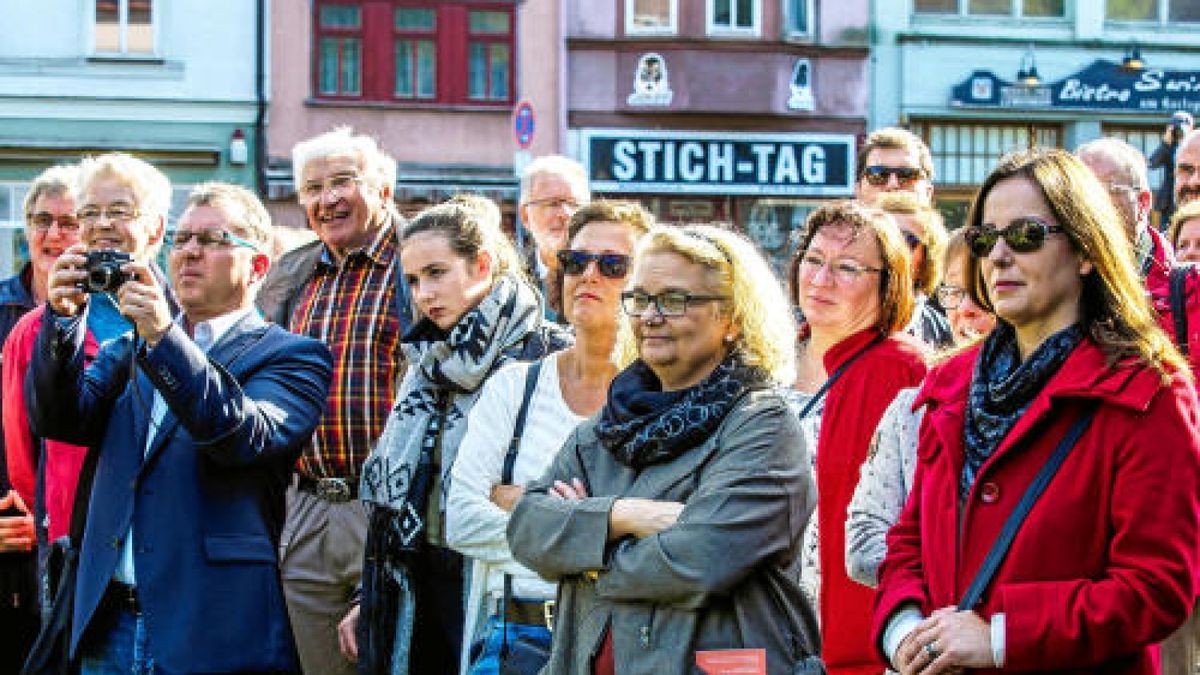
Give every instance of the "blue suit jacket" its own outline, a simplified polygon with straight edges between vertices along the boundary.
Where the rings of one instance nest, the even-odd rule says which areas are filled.
[[[331,374],[331,356],[322,343],[285,332],[251,313],[232,328],[206,355],[175,325],[154,348],[136,350],[131,333],[105,344],[90,367],[82,368],[83,317],[64,326],[48,311],[36,344],[26,384],[31,424],[37,434],[89,447],[99,454],[81,553],[71,638],[71,652],[75,655],[118,564],[123,539],[134,525],[134,558],[138,589],[156,664],[168,672],[298,671],[298,665],[278,571],[277,548],[284,517],[284,492],[302,445],[308,441],[325,406]],[[169,410],[154,430],[150,420],[154,390],[160,391]],[[145,457],[148,432],[155,436]],[[132,361],[138,366],[131,381]]]

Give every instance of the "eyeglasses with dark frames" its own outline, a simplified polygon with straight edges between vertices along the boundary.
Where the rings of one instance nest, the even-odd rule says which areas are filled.
[[[967,292],[965,288],[950,284],[943,283],[938,286],[935,292],[938,302],[944,309],[951,310],[957,309],[962,303],[966,296]]]
[[[630,255],[611,253],[592,253],[584,251],[566,249],[558,252],[557,257],[564,273],[568,275],[576,276],[584,274],[591,262],[596,261],[599,273],[604,276],[615,279],[623,279],[628,273],[631,260]]]
[[[725,296],[694,294],[685,291],[671,290],[656,294],[651,294],[635,290],[623,292],[621,296],[622,307],[626,314],[632,316],[642,316],[652,305],[658,314],[665,317],[674,317],[684,315],[690,306],[698,302],[723,301],[729,299]]]
[[[28,222],[39,232],[47,232],[57,223],[60,231],[69,233],[78,231],[80,227],[79,219],[73,215],[55,215],[48,212],[39,212],[27,215]]]
[[[964,231],[964,238],[972,255],[981,258],[988,256],[998,240],[1002,238],[1010,249],[1017,253],[1031,253],[1040,249],[1049,234],[1066,232],[1063,227],[1050,224],[1038,218],[1028,217],[1016,219],[1002,229],[989,226],[968,226]]]
[[[899,186],[903,188],[910,187],[920,180],[926,177],[924,170],[916,167],[893,167],[882,165],[872,165],[864,168],[862,175],[871,185],[879,187],[888,185],[890,175],[895,177]]]

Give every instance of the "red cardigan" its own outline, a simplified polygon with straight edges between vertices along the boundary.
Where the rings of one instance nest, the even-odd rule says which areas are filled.
[[[850,579],[845,564],[845,524],[848,506],[860,476],[860,470],[879,420],[899,390],[919,385],[926,370],[920,346],[898,337],[889,337],[869,349],[830,387],[821,420],[816,465],[818,492],[818,533],[820,544],[820,612],[824,659],[830,675],[881,674],[883,666],[870,642],[870,610],[875,591]],[[824,357],[825,372],[832,373],[844,362],[876,338],[878,331],[872,329],[852,335],[830,349]]]
[[[1150,227],[1148,231],[1154,245],[1153,262],[1146,279],[1146,288],[1153,306],[1158,313],[1160,325],[1174,343],[1177,335],[1173,315],[1170,307],[1169,284],[1170,270],[1176,263],[1169,245],[1159,232]],[[1188,317],[1187,326],[1188,359],[1193,373],[1200,378],[1200,274],[1189,274],[1184,291],[1186,313]]]
[[[31,434],[25,402],[24,383],[37,335],[41,327],[45,304],[27,312],[13,328],[4,344],[1,386],[3,398],[3,426],[5,454],[11,483],[29,508],[34,509],[39,441]],[[44,440],[46,455],[46,509],[49,521],[48,535],[50,541],[68,533],[77,484],[86,448],[52,440]],[[85,336],[84,357],[89,363],[98,350],[98,344],[89,330]]]
[[[975,612],[987,620],[1000,611],[1006,615],[1006,672],[1111,673],[1158,674],[1157,645],[1190,615],[1200,569],[1200,421],[1194,387],[1178,374],[1165,386],[1156,371],[1136,365],[1109,367],[1099,346],[1086,337],[1042,390],[982,468],[961,512],[958,499],[966,396],[979,348],[961,354],[931,371],[914,405],[928,405],[918,444],[918,463],[910,500],[888,536],[888,552],[882,566],[872,633],[878,646],[889,617],[904,603],[915,603],[923,613],[956,604],[975,575],[1005,521],[1031,481],[1076,418],[1085,399],[1099,402],[1095,418],[1025,521]]]

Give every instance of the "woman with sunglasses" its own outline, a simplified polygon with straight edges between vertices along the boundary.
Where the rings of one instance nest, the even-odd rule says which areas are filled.
[[[897,520],[911,488],[915,466],[919,427],[924,414],[924,407],[912,408],[919,389],[915,387],[901,390],[881,418],[848,509],[846,528],[846,564],[849,577],[872,588],[878,584],[878,568],[887,550],[886,539],[888,531]],[[970,255],[963,229],[959,229],[949,239],[945,247],[944,262],[945,278],[935,291],[940,305],[945,308],[957,348],[967,347],[992,331],[995,325],[995,316],[975,303],[967,291],[966,270]]]
[[[544,577],[561,582],[548,675],[686,674],[720,657],[715,650],[764,649],[768,674],[794,674],[797,664],[816,653],[815,619],[794,580],[801,533],[812,507],[811,485],[795,419],[776,387],[793,376],[793,356],[787,344],[794,331],[782,291],[750,241],[714,226],[655,227],[639,244],[635,266],[622,302],[629,324],[623,335],[630,365],[614,378],[602,410],[572,434],[543,477],[529,485],[510,518],[508,534],[514,557]]]
[[[888,214],[857,202],[843,201],[825,205],[810,215],[790,272],[792,300],[804,314],[807,332],[799,347],[806,377],[796,379],[793,405],[797,407],[807,453],[813,467],[818,494],[817,510],[805,533],[802,583],[820,611],[824,657],[830,673],[877,674],[883,669],[868,640],[871,591],[847,577],[844,553],[847,509],[874,431],[885,409],[902,389],[918,385],[925,372],[922,347],[913,339],[896,335],[910,322],[914,306],[910,251],[898,227]]]
[[[998,316],[998,326],[983,342],[933,369],[915,403],[926,407],[912,494],[888,540],[874,615],[874,642],[900,673],[937,673],[976,669],[1077,673],[1157,673],[1157,644],[1186,619],[1196,596],[1200,557],[1200,414],[1185,362],[1160,328],[1146,297],[1122,223],[1102,186],[1078,159],[1061,150],[1030,150],[1005,157],[986,179],[972,206],[965,235],[972,253],[968,274],[972,299]],[[994,575],[972,583],[1017,504],[1053,456],[1066,458],[1021,522]]]
[[[467,418],[467,427],[453,470],[446,511],[446,536],[450,547],[473,559],[464,636],[481,636],[480,651],[469,671],[475,675],[498,674],[503,650],[521,638],[549,650],[549,625],[557,586],[512,561],[505,536],[509,515],[528,482],[541,476],[574,429],[599,409],[617,368],[613,356],[620,310],[620,298],[637,240],[649,230],[653,218],[637,203],[595,201],[579,209],[569,221],[567,247],[557,253],[563,275],[561,309],[575,331],[575,345],[533,364],[520,363],[504,367],[489,378]],[[503,478],[513,436],[520,438],[507,482]],[[515,428],[523,406],[527,411],[521,431]]]
[[[362,601],[338,627],[344,651],[357,655],[361,673],[458,673],[463,617],[463,557],[446,546],[444,492],[466,428],[466,418],[489,375],[508,362],[538,359],[569,344],[565,334],[542,318],[541,300],[531,285],[521,277],[518,254],[501,229],[498,208],[485,198],[467,196],[424,210],[402,229],[399,247],[400,262],[420,319],[401,337],[408,367],[383,433],[363,467],[359,494],[370,506],[363,574]]]

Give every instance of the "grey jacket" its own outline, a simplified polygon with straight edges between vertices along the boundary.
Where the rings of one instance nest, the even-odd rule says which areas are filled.
[[[797,421],[778,392],[760,391],[742,397],[709,440],[671,461],[646,468],[640,473],[616,461],[594,435],[594,419],[582,424],[568,440],[545,475],[528,487],[509,521],[508,538],[514,558],[560,586],[551,660],[544,674],[589,674],[610,622],[615,662],[621,675],[697,673],[695,651],[764,647],[770,674],[792,673],[797,661],[820,650],[816,618],[797,585],[800,539],[815,505],[815,493]],[[677,524],[651,537],[606,543],[610,507],[619,496],[685,502]],[[547,493],[554,480],[582,479],[592,497],[570,503]]]

